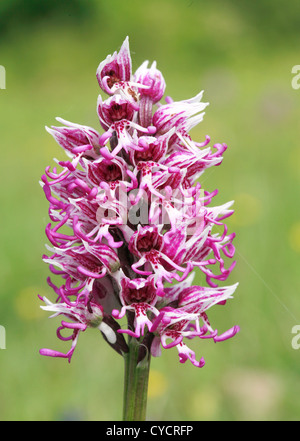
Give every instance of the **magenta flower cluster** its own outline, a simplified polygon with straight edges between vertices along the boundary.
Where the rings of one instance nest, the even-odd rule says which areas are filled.
[[[233,213],[232,202],[212,208],[211,202],[217,191],[209,192],[202,189],[199,179],[207,168],[220,165],[227,145],[215,144],[211,149],[209,136],[201,143],[192,140],[188,132],[202,120],[207,103],[202,102],[202,92],[190,99],[177,102],[166,96],[164,104],[160,102],[165,92],[165,81],[155,62],[149,67],[146,61],[132,75],[131,58],[127,36],[120,50],[99,63],[96,76],[100,87],[109,97],[104,100],[99,96],[97,108],[102,134],[89,127],[58,119],[62,126],[46,128],[69,157],[64,161],[56,161],[59,167],[47,167],[41,183],[49,204],[50,222],[45,229],[50,244],[48,255],[43,257],[53,274],[47,281],[57,295],[54,303],[43,297],[43,309],[63,318],[56,332],[60,340],[72,342],[67,354],[50,349],[40,349],[42,355],[71,359],[80,333],[91,327],[98,328],[107,342],[120,354],[128,352],[126,337],[139,339],[153,356],[159,356],[162,348],[177,347],[180,363],[188,361],[200,368],[205,363],[203,358],[197,359],[195,353],[186,344],[186,338],[212,339],[215,343],[232,337],[240,330],[237,325],[220,334],[211,326],[206,311],[214,305],[224,305],[233,294],[237,285],[222,286],[234,267],[235,261],[228,268],[225,262],[233,258],[235,249],[232,243],[235,234],[229,234],[224,220]],[[207,286],[192,285],[196,267],[200,269]]]

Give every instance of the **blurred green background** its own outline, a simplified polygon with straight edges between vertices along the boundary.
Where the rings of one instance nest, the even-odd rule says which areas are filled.
[[[53,157],[64,159],[63,152],[43,127],[55,123],[55,116],[97,128],[96,101],[100,91],[94,74],[99,62],[119,48],[129,34],[134,71],[145,59],[156,60],[167,82],[166,94],[177,100],[190,98],[204,88],[204,100],[210,102],[204,120],[191,134],[199,142],[209,133],[213,142],[226,142],[229,146],[222,165],[206,172],[201,180],[207,190],[220,189],[214,205],[234,199],[236,212],[228,222],[230,231],[236,231],[237,265],[227,283],[241,282],[234,298],[223,307],[211,309],[209,316],[213,326],[221,332],[238,323],[242,330],[234,339],[218,344],[208,341],[192,341],[198,360],[203,355],[207,364],[202,370],[179,362],[176,348],[164,352],[161,358],[152,360],[149,391],[148,420],[298,420],[300,415],[300,351],[292,348],[292,328],[300,323],[299,266],[300,244],[299,192],[300,176],[300,91],[292,88],[292,67],[299,64],[300,1],[195,0],[105,1],[78,0],[74,1],[0,0],[0,64],[6,68],[6,89],[0,91],[1,164],[0,295],[0,324],[6,329],[6,349],[0,350],[0,420],[120,420],[122,415],[123,363],[122,358],[112,351],[97,332],[89,330],[82,334],[70,366],[66,360],[41,357],[38,351],[43,346],[65,351],[66,347],[55,336],[58,319],[48,320],[48,314],[39,309],[38,293],[55,300],[46,282],[48,267],[41,260],[46,240],[44,229],[48,221],[47,204],[38,182],[47,165],[53,165]]]

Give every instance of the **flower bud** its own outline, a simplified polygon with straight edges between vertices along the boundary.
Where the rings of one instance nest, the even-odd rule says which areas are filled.
[[[165,91],[166,84],[162,74],[156,67],[156,61],[153,62],[150,68],[148,68],[148,61],[145,61],[137,70],[134,76],[134,81],[149,87],[147,88],[143,88],[139,89],[141,95],[149,96],[153,101],[155,103],[159,101],[162,97]]]

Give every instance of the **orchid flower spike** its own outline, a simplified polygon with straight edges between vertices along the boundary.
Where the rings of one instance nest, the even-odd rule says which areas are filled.
[[[53,169],[47,167],[41,179],[41,184],[49,204],[49,221],[46,227],[48,253],[43,258],[55,278],[48,278],[49,287],[55,292],[55,302],[40,296],[44,310],[52,312],[51,318],[63,317],[56,330],[60,340],[70,342],[70,348],[66,353],[50,349],[40,349],[42,355],[71,360],[80,334],[88,329],[98,329],[106,342],[122,356],[128,352],[129,342],[133,339],[142,344],[148,354],[159,356],[162,350],[177,349],[180,363],[189,362],[201,369],[205,364],[204,359],[187,346],[187,341],[196,338],[200,344],[205,339],[221,342],[235,336],[240,328],[235,324],[220,332],[210,323],[207,313],[210,308],[226,304],[232,297],[238,285],[224,285],[234,267],[234,233],[229,233],[225,220],[233,214],[232,201],[218,206],[212,206],[212,202],[219,190],[209,192],[202,187],[201,177],[207,168],[221,165],[227,146],[224,142],[209,146],[210,136],[197,142],[191,139],[190,130],[202,122],[207,103],[202,101],[203,91],[186,100],[176,101],[169,97],[162,101],[166,88],[166,82],[155,61],[146,61],[133,73],[128,36],[119,49],[99,64],[96,75],[101,91],[97,103],[97,112],[102,132],[58,118],[60,125],[46,128],[66,154],[66,158],[57,161]],[[193,285],[195,269],[204,276]]]

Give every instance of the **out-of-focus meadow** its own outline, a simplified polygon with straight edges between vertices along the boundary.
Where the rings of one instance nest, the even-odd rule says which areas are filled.
[[[234,299],[210,311],[209,317],[213,326],[222,332],[234,325],[239,324],[242,330],[234,339],[216,344],[209,340],[191,342],[198,358],[204,356],[207,365],[200,370],[188,363],[180,365],[176,349],[165,350],[160,358],[152,359],[149,391],[148,420],[298,420],[300,415],[300,350],[292,348],[292,328],[300,323],[300,295],[299,272],[300,238],[299,195],[300,173],[300,91],[292,87],[292,66],[299,65],[300,23],[300,8],[298,0],[280,1],[214,0],[210,2],[196,0],[106,1],[72,1],[2,0],[0,6],[0,64],[6,68],[6,89],[0,91],[1,168],[0,205],[1,209],[0,250],[0,324],[6,329],[6,349],[0,349],[0,420],[120,420],[122,415],[123,361],[104,341],[98,332],[89,330],[81,334],[72,362],[39,356],[39,349],[44,346],[63,351],[67,348],[55,336],[59,319],[48,320],[48,314],[40,309],[38,293],[54,300],[54,296],[47,284],[48,268],[42,261],[46,240],[44,229],[48,222],[47,205],[39,180],[46,166],[54,164],[53,158],[65,159],[64,153],[43,127],[55,124],[55,117],[99,128],[96,112],[97,97],[100,92],[95,74],[99,62],[118,48],[129,34],[134,71],[145,59],[156,61],[167,82],[166,94],[177,100],[190,98],[205,89],[204,101],[210,102],[204,120],[192,133],[193,140],[202,141],[208,133],[213,143],[225,142],[229,145],[222,165],[206,172],[201,180],[207,190],[220,189],[214,205],[235,199],[235,215],[228,220],[229,230],[238,233],[235,240],[237,265],[227,283],[240,283]]]

